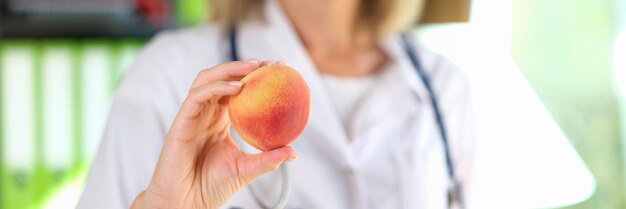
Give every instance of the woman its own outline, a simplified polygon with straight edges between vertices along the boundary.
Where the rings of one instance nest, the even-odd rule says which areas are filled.
[[[216,0],[213,5],[216,17],[212,23],[197,28],[160,34],[144,49],[120,86],[100,149],[92,167],[79,208],[163,208],[261,208],[249,191],[252,182],[260,199],[269,205],[279,200],[281,176],[272,171],[288,161],[291,189],[286,208],[447,208],[449,181],[444,148],[428,90],[431,85],[445,124],[456,177],[467,196],[470,179],[474,144],[469,92],[465,76],[445,59],[414,44],[409,47],[414,49],[429,80],[429,86],[422,82],[402,44],[399,32],[416,21],[421,2],[408,0],[384,1],[380,0],[310,1],[282,0]],[[243,84],[238,80],[261,65],[286,63],[300,71],[311,88],[312,106],[310,121],[303,134],[291,146],[254,154],[255,150],[241,141],[231,130],[225,104],[229,96],[237,94]],[[243,61],[231,61],[233,52]],[[262,62],[258,60],[281,60],[285,62]]]

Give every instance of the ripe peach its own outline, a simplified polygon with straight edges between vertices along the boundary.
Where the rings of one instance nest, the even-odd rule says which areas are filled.
[[[229,99],[229,116],[233,126],[241,138],[254,147],[260,150],[270,150],[285,146],[293,142],[303,131],[309,119],[311,102],[309,88],[302,76],[295,69],[282,65],[269,65],[257,69],[246,76],[242,79],[243,85],[241,90],[237,95],[233,96]]]

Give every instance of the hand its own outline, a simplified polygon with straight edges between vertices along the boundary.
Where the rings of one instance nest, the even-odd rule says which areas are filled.
[[[225,63],[200,72],[196,78],[186,99],[182,104],[177,116],[169,130],[150,184],[147,189],[138,196],[133,204],[132,208],[217,208],[223,204],[235,193],[260,176],[278,168],[283,162],[297,159],[297,154],[292,147],[285,147],[252,155],[242,151],[233,140],[229,131],[230,122],[227,109],[229,96],[237,94],[241,88],[242,84],[239,80],[262,65],[275,63],[264,62],[260,63],[256,60]]]

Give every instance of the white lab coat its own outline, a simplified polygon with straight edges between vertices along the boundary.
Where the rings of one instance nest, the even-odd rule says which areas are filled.
[[[283,60],[300,72],[310,86],[312,102],[311,118],[304,132],[293,144],[300,156],[297,161],[289,163],[291,194],[286,208],[416,208],[441,209],[446,208],[448,182],[441,139],[427,91],[402,48],[399,37],[395,36],[382,43],[391,59],[377,89],[373,90],[357,108],[349,126],[344,128],[327,93],[333,89],[325,89],[319,74],[277,1],[268,0],[265,7],[266,23],[251,22],[238,26],[238,49],[242,59],[257,58],[261,60]],[[147,45],[121,83],[112,107],[107,127],[78,208],[128,208],[136,196],[147,187],[158,159],[164,137],[197,73],[201,70],[229,60],[227,38],[219,27],[209,24],[197,28],[161,33]],[[445,118],[452,152],[458,175],[468,191],[475,141],[473,134],[473,119],[468,84],[465,76],[444,58],[416,45],[422,64],[429,75]],[[280,178],[277,172],[265,176],[254,183],[262,198],[272,205],[277,200],[280,192]],[[259,208],[246,188],[234,195],[224,208]],[[240,142],[241,147],[248,152],[256,152],[250,146]]]

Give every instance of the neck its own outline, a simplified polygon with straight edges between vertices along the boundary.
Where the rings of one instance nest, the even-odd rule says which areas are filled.
[[[305,46],[309,52],[324,53],[338,53],[347,52],[359,48],[371,47],[375,41],[372,35],[368,31],[356,28],[356,19],[360,0],[280,0],[285,12],[291,21]]]
[[[379,70],[386,61],[386,55],[382,51],[377,44],[373,34],[365,28],[357,28],[356,24],[360,0],[281,0],[283,9],[293,25],[310,56],[319,71],[322,73],[344,76],[366,76]]]

